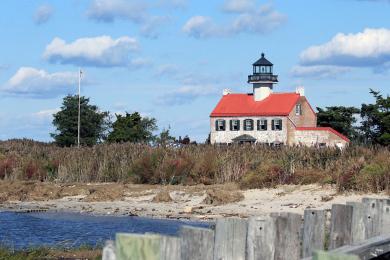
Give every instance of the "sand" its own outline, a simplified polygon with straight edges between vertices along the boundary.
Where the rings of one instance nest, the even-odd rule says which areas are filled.
[[[332,204],[345,203],[349,201],[361,201],[362,197],[383,198],[390,198],[386,193],[373,194],[350,192],[341,194],[336,192],[335,188],[329,185],[324,186],[316,185],[285,185],[272,189],[239,190],[235,184],[206,186],[202,185],[183,187],[185,186],[171,186],[119,184],[79,184],[68,185],[20,183],[18,185],[23,187],[24,194],[17,196],[9,190],[5,190],[5,187],[16,187],[0,183],[0,194],[3,198],[0,202],[0,210],[23,211],[60,211],[84,213],[102,215],[135,216],[178,219],[207,220],[213,219],[223,216],[236,216],[245,218],[251,216],[257,216],[275,212],[290,212],[302,214],[306,208],[325,209],[330,209]],[[236,193],[232,196],[223,195],[222,197],[232,197],[235,202],[221,201],[215,205],[208,197],[210,192],[218,194]],[[161,201],[155,198],[160,192],[169,193],[171,200]],[[49,195],[44,195],[45,187],[49,191]],[[6,196],[10,194],[14,196]]]

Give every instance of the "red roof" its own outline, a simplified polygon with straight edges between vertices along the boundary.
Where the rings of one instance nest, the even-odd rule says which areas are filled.
[[[351,142],[350,141],[347,137],[330,127],[296,127],[296,130],[303,131],[328,131],[338,136],[347,142]]]
[[[300,95],[296,93],[272,93],[268,97],[261,101],[255,101],[252,94],[228,94],[223,96],[215,108],[212,112],[210,116],[212,117],[227,116],[287,116],[291,111],[300,97]]]

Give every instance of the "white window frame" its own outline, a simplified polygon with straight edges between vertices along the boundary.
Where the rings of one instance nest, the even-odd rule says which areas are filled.
[[[268,121],[267,119],[259,119],[259,127],[258,131],[267,131],[268,129],[268,125],[267,127]],[[265,126],[265,129],[262,128],[262,126]]]
[[[296,104],[295,109],[295,113],[297,116],[302,115],[302,105],[300,104]]]
[[[231,125],[231,131],[239,131],[240,129],[240,120],[238,119],[232,119],[231,122],[232,122]]]
[[[276,131],[282,131],[283,127],[283,121],[282,119],[276,118],[277,119],[273,119],[273,130]]]
[[[220,131],[225,131],[226,129],[226,121],[223,119],[218,119],[217,122],[217,129],[215,130]]]
[[[244,130],[247,131],[253,131],[254,129],[254,120],[252,119],[245,119],[244,122]],[[249,128],[247,127],[250,126]],[[249,122],[249,126],[248,124]]]

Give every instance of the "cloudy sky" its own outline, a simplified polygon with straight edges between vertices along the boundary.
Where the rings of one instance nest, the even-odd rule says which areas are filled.
[[[0,139],[27,137],[50,142],[52,114],[59,110],[64,95],[77,93],[78,67],[83,68],[82,94],[90,97],[92,102],[102,109],[115,113],[139,111],[143,115],[157,118],[160,129],[170,127],[175,136],[188,134],[193,140],[204,141],[209,133],[209,114],[221,97],[223,89],[228,88],[235,92],[248,92],[252,89],[246,82],[247,76],[252,70],[251,65],[264,51],[269,60],[274,63],[274,70],[280,81],[275,91],[294,91],[297,86],[304,86],[312,106],[351,105],[359,106],[362,102],[373,102],[368,92],[370,87],[388,94],[390,90],[390,0],[296,0],[292,1],[220,0],[216,1],[190,0],[80,0],[27,1],[1,0],[0,19],[1,47],[0,56]]]

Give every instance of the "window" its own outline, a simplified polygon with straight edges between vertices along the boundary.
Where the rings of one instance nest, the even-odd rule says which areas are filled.
[[[265,119],[261,119],[257,121],[257,130],[260,131],[266,131],[267,129],[267,120]]]
[[[251,119],[245,119],[244,122],[244,130],[247,131],[253,131],[253,130],[254,126],[253,128],[254,121]]]
[[[298,115],[302,115],[302,109],[301,104],[296,104],[295,111],[297,116]]]
[[[275,119],[273,120],[272,121],[272,130],[279,131],[283,130],[282,129],[282,119]]]
[[[240,129],[240,120],[230,120],[230,130],[233,131],[239,131]]]
[[[221,119],[217,119],[219,120],[216,120],[216,131],[225,131],[225,120]]]

